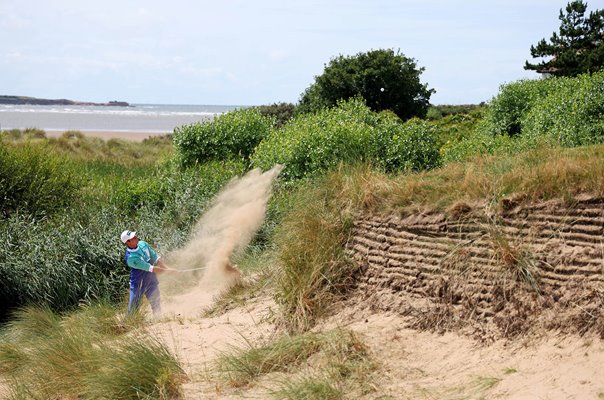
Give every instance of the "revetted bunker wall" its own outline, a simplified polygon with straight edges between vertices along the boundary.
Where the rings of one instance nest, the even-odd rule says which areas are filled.
[[[404,217],[390,216],[364,216],[355,221],[352,237],[345,250],[360,265],[359,294],[373,306],[410,314],[418,308],[416,300],[420,301],[422,312],[444,305],[451,306],[448,320],[471,319],[495,319],[501,329],[523,331],[504,315],[527,316],[551,309],[558,315],[562,309],[576,309],[575,313],[588,312],[582,319],[590,319],[576,328],[583,333],[598,324],[604,336],[604,312],[601,307],[604,294],[604,199],[583,198],[569,205],[556,201],[521,206],[491,214],[484,212],[484,208],[459,207],[447,213],[415,214]],[[560,328],[564,322],[552,323],[554,317],[550,315],[549,322],[550,328]]]

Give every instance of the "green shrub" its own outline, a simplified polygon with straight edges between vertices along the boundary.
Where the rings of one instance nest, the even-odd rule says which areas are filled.
[[[480,128],[493,135],[503,135],[514,136],[520,134],[522,130],[522,122],[525,116],[532,108],[537,103],[551,92],[555,90],[558,82],[557,78],[547,79],[537,80],[520,80],[512,83],[501,85],[499,94],[492,100],[485,116],[484,125]]]
[[[604,139],[604,72],[591,75],[584,75],[574,78],[558,78],[557,88],[535,104],[533,108],[528,112],[523,123],[524,128],[522,134],[531,138],[548,137],[563,146],[568,147],[590,144],[601,143]]]
[[[6,216],[17,211],[36,215],[50,213],[64,208],[73,204],[79,197],[79,188],[82,181],[75,171],[64,158],[50,153],[45,145],[26,144],[22,145],[0,147],[0,213]]]
[[[499,95],[493,99],[483,122],[477,124],[473,133],[458,140],[449,140],[440,150],[445,162],[466,160],[475,155],[496,154],[513,154],[543,146],[559,146],[572,147],[582,145],[600,143],[604,140],[604,73],[597,73],[590,76],[584,75],[574,78],[551,78],[533,81],[524,80],[503,86]]]
[[[416,171],[430,169],[439,165],[440,157],[436,143],[436,130],[433,124],[417,119],[411,119],[402,124],[398,119],[388,118],[380,118],[380,123],[374,131],[376,158],[372,161],[377,165],[382,167],[385,171],[408,170]]]
[[[359,98],[339,103],[337,107],[323,110],[317,113],[300,115],[279,130],[275,130],[259,144],[252,158],[253,164],[263,169],[269,169],[276,164],[284,164],[286,167],[282,174],[285,179],[297,179],[316,174],[334,167],[341,163],[354,163],[369,161],[388,170],[407,169],[417,170],[434,167],[437,163],[438,154],[433,136],[434,132],[427,123],[413,121],[403,124],[394,114],[386,112],[381,114],[373,113]]]
[[[262,105],[255,108],[264,116],[274,118],[275,122],[275,127],[280,128],[291,120],[296,112],[296,105],[289,103],[276,103],[269,105]]]
[[[173,142],[182,165],[187,166],[201,163],[212,160],[222,160],[236,158],[248,159],[254,149],[261,140],[267,136],[274,123],[273,119],[262,115],[257,109],[241,109],[216,117],[213,121],[195,123],[174,128]]]

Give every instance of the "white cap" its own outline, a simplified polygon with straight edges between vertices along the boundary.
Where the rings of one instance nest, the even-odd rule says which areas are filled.
[[[137,232],[129,230],[124,230],[126,231],[123,231],[120,238],[121,238],[121,240],[124,244],[129,240],[135,237]]]

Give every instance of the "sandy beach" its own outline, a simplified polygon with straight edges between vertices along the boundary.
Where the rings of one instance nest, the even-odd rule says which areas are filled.
[[[141,142],[145,139],[152,137],[163,136],[170,134],[172,132],[158,133],[152,133],[133,131],[80,131],[85,136],[100,138],[105,140],[114,139],[119,139],[137,142]],[[45,131],[48,138],[57,138],[62,136],[65,131]]]

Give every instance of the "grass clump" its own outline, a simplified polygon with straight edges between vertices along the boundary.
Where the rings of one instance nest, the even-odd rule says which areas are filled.
[[[299,375],[285,379],[277,379],[280,383],[270,391],[273,397],[281,399],[315,399],[323,398],[334,399],[345,398],[345,394],[357,390],[366,390],[368,377],[376,369],[376,364],[372,361],[367,348],[352,331],[336,329],[331,331],[318,333],[310,332],[292,336],[286,336],[264,344],[256,345],[249,343],[246,349],[234,349],[220,357],[217,364],[217,370],[223,380],[233,387],[240,387],[253,384],[262,376],[271,373],[295,373],[294,369],[304,371]]]
[[[512,275],[513,279],[526,285],[539,294],[539,282],[538,269],[533,260],[534,257],[528,249],[510,238],[508,236],[495,221],[490,221],[486,228],[491,248],[493,252],[495,261],[504,268],[504,272]]]
[[[151,337],[134,331],[140,324],[140,319],[119,320],[113,307],[100,304],[84,308],[77,312],[61,317],[46,308],[29,307],[17,312],[3,333],[0,344],[0,371],[8,385],[12,399],[27,398],[131,399],[163,399],[179,397],[179,385],[187,378],[177,360],[164,345]]]
[[[62,157],[50,154],[48,147],[28,143],[19,147],[5,146],[0,146],[0,199],[2,199],[2,208],[0,212],[0,217],[19,212],[37,216],[55,212],[67,207],[78,199],[81,180],[73,167]]]
[[[291,336],[286,336],[266,344],[258,345],[248,342],[248,348],[242,349],[235,348],[229,353],[222,354],[218,361],[218,372],[224,381],[234,387],[246,386],[262,375],[273,372],[286,371],[299,366],[311,356],[320,350],[322,343],[322,338],[320,334],[308,333],[303,335]]]
[[[342,390],[334,386],[333,381],[330,377],[326,376],[327,377],[305,377],[291,381],[283,382],[281,388],[271,393],[273,397],[277,399],[288,400],[339,400],[345,398]]]
[[[323,315],[336,300],[342,297],[353,284],[356,267],[345,255],[344,248],[352,227],[352,217],[347,207],[338,202],[338,191],[342,185],[337,180],[340,175],[335,174],[302,185],[292,198],[288,211],[275,233],[275,241],[279,260],[282,270],[277,278],[276,302],[280,305],[284,317],[283,322],[289,332],[303,332],[313,326],[319,316]]]

